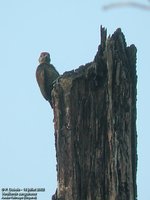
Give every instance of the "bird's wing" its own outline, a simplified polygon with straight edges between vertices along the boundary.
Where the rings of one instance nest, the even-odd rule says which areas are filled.
[[[47,80],[51,80],[51,83],[58,78],[59,74],[53,65],[49,64],[50,65],[45,65],[45,69],[44,67],[45,73],[45,77]]]
[[[45,85],[46,89],[50,89],[49,90],[53,88],[53,82],[58,78],[59,74],[55,68],[54,69],[53,65],[50,64],[50,65],[45,66],[44,70],[45,72]]]
[[[51,101],[51,91],[53,88],[53,83],[59,76],[59,74],[53,65],[45,63],[43,63],[39,65],[36,71],[36,78],[42,94],[46,100]]]

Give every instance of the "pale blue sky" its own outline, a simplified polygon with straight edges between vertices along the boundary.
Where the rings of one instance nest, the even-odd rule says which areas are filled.
[[[38,58],[41,51],[46,51],[50,52],[52,62],[60,73],[77,68],[78,66],[86,63],[92,61],[97,51],[100,39],[99,27],[102,25],[108,29],[108,34],[112,34],[120,26],[125,35],[128,46],[133,43],[137,46],[138,52],[138,60],[137,64],[138,72],[138,118],[137,122],[138,138],[138,192],[139,200],[150,200],[149,185],[150,176],[149,171],[150,167],[149,144],[150,138],[149,129],[150,97],[149,90],[150,80],[149,76],[150,70],[149,50],[150,42],[150,12],[143,11],[129,8],[110,10],[106,12],[101,9],[104,4],[116,1],[108,0],[103,2],[96,0],[11,0],[0,0],[0,58],[1,62],[0,67],[1,71],[0,86],[1,95],[0,112],[0,155],[1,159],[0,170],[0,187],[46,187],[46,192],[40,196],[40,200],[50,199],[50,196],[55,192],[56,184],[54,136],[53,121],[53,113],[49,105],[42,97],[35,79],[35,71],[38,64]]]

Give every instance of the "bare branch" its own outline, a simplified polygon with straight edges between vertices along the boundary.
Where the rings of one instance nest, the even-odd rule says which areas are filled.
[[[145,10],[150,10],[150,6],[135,2],[117,2],[119,3],[114,3],[103,6],[103,9],[106,10],[115,8],[120,7],[130,7],[128,6],[132,7]]]

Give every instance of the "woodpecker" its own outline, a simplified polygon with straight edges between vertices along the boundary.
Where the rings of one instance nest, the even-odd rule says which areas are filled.
[[[40,55],[39,60],[39,64],[36,70],[36,79],[39,86],[41,92],[44,98],[49,102],[53,109],[53,107],[51,99],[51,92],[53,88],[53,85],[56,80],[59,76],[59,74],[58,72],[52,64],[50,64],[51,59],[50,58],[50,54],[47,52],[42,52]]]

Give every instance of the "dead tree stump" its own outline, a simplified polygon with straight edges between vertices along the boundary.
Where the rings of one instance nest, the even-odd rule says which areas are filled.
[[[136,85],[137,81],[136,70],[136,47],[133,45],[127,47],[123,33],[118,28],[112,36],[107,38],[107,34],[105,29],[101,27],[101,43],[93,62],[89,63],[74,70],[63,74],[55,85],[52,94],[54,110],[55,139],[57,162],[57,173],[58,187],[53,199],[62,200],[137,200],[136,176],[137,162],[137,144],[136,121]]]

